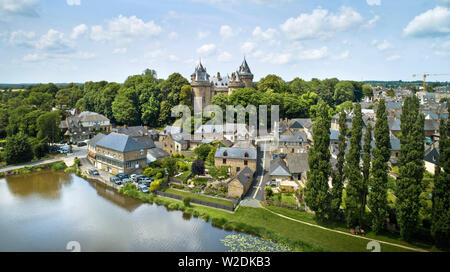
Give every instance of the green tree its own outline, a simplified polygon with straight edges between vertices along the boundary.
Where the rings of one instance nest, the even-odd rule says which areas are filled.
[[[376,234],[383,228],[388,215],[387,198],[387,188],[388,176],[387,172],[389,169],[388,162],[390,157],[391,151],[389,132],[389,128],[387,118],[387,114],[384,100],[382,99],[379,103],[376,115],[376,119],[374,135],[375,139],[375,146],[373,151],[372,174],[370,181],[371,190],[369,194],[369,199],[368,206],[371,212],[372,224],[372,229]]]
[[[206,160],[208,156],[211,151],[212,147],[208,144],[203,143],[194,149],[194,153],[197,154],[198,158],[199,158],[203,161],[207,161]]]
[[[353,101],[354,99],[354,94],[355,90],[351,82],[346,81],[342,81],[338,83],[335,85],[334,98],[336,104],[340,104],[346,101]]]
[[[345,177],[344,173],[345,155],[345,150],[347,145],[346,138],[348,131],[346,122],[347,116],[345,111],[341,110],[339,117],[339,128],[338,149],[336,170],[332,174],[332,192],[331,211],[331,215],[334,219],[338,219],[339,212],[342,201],[342,195]]]
[[[177,162],[175,158],[171,157],[165,159],[163,165],[167,172],[168,176],[168,177],[172,177],[176,174],[177,168]]]
[[[180,97],[180,104],[190,106],[192,105],[191,99],[192,95],[192,89],[190,85],[185,85],[181,88]]]
[[[198,159],[193,162],[191,167],[191,171],[193,175],[203,175],[205,172],[204,160]]]
[[[55,112],[48,112],[41,115],[39,117],[37,120],[37,128],[38,132],[37,134],[37,138],[44,141],[46,143],[53,143],[57,142],[61,139],[61,135],[60,131],[59,124],[61,120],[59,113],[54,111]]]
[[[258,90],[265,92],[270,91],[280,93],[284,92],[288,89],[286,84],[282,78],[276,75],[270,74],[265,77],[260,79],[257,86]]]
[[[5,159],[7,164],[13,164],[31,161],[33,158],[33,153],[31,145],[28,138],[25,134],[20,132],[18,134],[8,137],[5,146]]]
[[[440,124],[440,132],[439,149],[440,151],[438,165],[436,166],[434,180],[434,186],[432,194],[432,202],[431,233],[434,239],[435,243],[438,247],[447,248],[450,246],[450,137],[450,121],[441,119]]]
[[[400,140],[401,146],[399,158],[399,176],[397,180],[397,190],[396,194],[397,198],[396,205],[397,220],[400,228],[400,233],[403,239],[410,240],[417,228],[419,218],[421,186],[424,169],[423,163],[424,151],[424,116],[419,111],[419,99],[415,96],[406,98],[402,108],[401,121],[401,135]]]
[[[112,111],[115,118],[117,122],[131,126],[135,125],[139,125],[140,121],[138,109],[131,99],[125,95],[119,93],[112,104]]]
[[[141,109],[142,115],[141,119],[144,125],[149,125],[147,126],[155,127],[158,125],[158,121],[160,104],[158,100],[152,95],[148,100],[148,101],[143,104],[142,103]]]
[[[350,142],[350,148],[348,153],[346,156],[346,160],[345,175],[347,179],[346,196],[345,201],[346,207],[345,211],[348,226],[354,226],[357,224],[361,225],[362,221],[360,210],[361,211],[362,200],[364,193],[363,180],[361,174],[360,164],[361,146],[362,133],[363,123],[360,104],[356,103],[354,111],[354,116],[352,120],[352,126]]]
[[[317,108],[317,117],[313,126],[313,135],[314,145],[309,149],[308,162],[310,169],[307,174],[308,178],[305,191],[305,201],[307,206],[314,211],[318,220],[325,220],[330,208],[331,196],[330,198],[328,180],[331,174],[330,153],[329,147],[330,139],[330,132],[331,120],[328,113],[328,107],[323,100],[319,100]]]
[[[307,93],[311,91],[311,86],[305,81],[304,80],[297,77],[291,81],[288,85],[290,92],[296,95],[302,95]]]
[[[373,97],[373,94],[374,96],[373,90],[371,86],[367,84],[366,84],[362,86],[362,92],[364,97]]]
[[[369,182],[371,170],[371,153],[372,149],[371,145],[372,137],[372,128],[370,124],[370,122],[367,126],[366,131],[364,136],[363,155],[363,167],[362,171],[363,175],[362,194],[362,200],[360,214],[360,218],[363,218],[364,216],[366,206]]]

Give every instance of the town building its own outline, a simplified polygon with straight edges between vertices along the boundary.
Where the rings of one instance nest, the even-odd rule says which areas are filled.
[[[256,148],[249,143],[244,142],[238,142],[232,147],[221,147],[216,150],[215,157],[215,166],[218,167],[223,167],[221,166],[229,167],[230,175],[234,176],[241,170],[247,167],[254,172],[256,171],[256,167],[257,153]]]
[[[253,171],[248,167],[246,167],[236,173],[236,175],[231,178],[227,185],[227,193],[228,197],[233,198],[240,198],[246,194],[251,186],[253,179],[254,171]]]
[[[89,143],[89,146],[95,146],[95,153],[89,156],[95,167],[115,175],[119,173],[126,173],[128,174],[136,172],[147,166],[147,149],[148,148],[132,137],[127,135],[116,133],[111,133],[97,140],[93,143]]]
[[[96,135],[99,131],[108,132],[111,128],[110,120],[103,115],[94,112],[84,111],[77,115],[67,117],[66,120],[61,121],[59,126],[64,134],[64,137],[69,139],[70,141],[75,142],[82,141],[90,139]]]

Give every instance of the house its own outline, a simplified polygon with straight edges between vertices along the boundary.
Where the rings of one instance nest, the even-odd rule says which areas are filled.
[[[287,181],[292,180],[292,176],[284,160],[278,156],[270,162],[270,168],[269,173],[271,181],[272,184],[276,184],[278,188],[279,187],[281,182],[283,181]]]
[[[297,154],[287,154],[285,160],[286,160],[286,164],[293,178],[293,180],[304,186],[306,185],[307,177],[307,173],[309,170],[308,157],[308,153],[301,153]]]
[[[229,167],[230,174],[233,176],[241,170],[247,167],[254,172],[256,171],[256,165],[257,155],[256,148],[252,147],[251,144],[247,145],[243,143],[239,143],[238,146],[228,147],[221,147],[216,150],[215,157],[215,166],[218,167],[224,166]]]
[[[388,123],[390,131],[392,134],[396,134],[401,132],[401,123],[399,119],[392,118],[388,117]]]
[[[78,114],[80,115],[66,117],[68,118],[60,122],[59,126],[64,134],[64,137],[69,138],[73,142],[82,141],[90,139],[96,134],[96,131],[104,131],[108,132],[111,128],[110,120],[106,117],[100,114],[93,112],[85,111]]]
[[[148,148],[132,137],[127,135],[115,133],[111,133],[98,140],[95,144],[95,153],[92,159],[96,168],[103,170],[112,174],[125,173],[132,173],[139,169],[144,168],[147,164],[147,149]]]
[[[181,133],[171,134],[173,133],[169,132],[166,135],[160,134],[160,140],[162,147],[160,147],[170,155],[183,152],[184,151],[188,150],[189,146],[189,141],[185,139],[191,136],[189,134]]]
[[[117,133],[128,135],[134,138],[147,137],[150,135],[147,129],[143,126],[130,126],[132,127],[124,126],[126,127],[122,127],[112,128],[111,131]]]
[[[308,152],[309,146],[310,148],[310,143],[305,132],[299,131],[294,131],[293,130],[292,135],[280,135],[279,137],[278,148],[273,153],[281,154],[296,153],[303,153]]]
[[[390,136],[391,154],[390,161],[392,165],[396,165],[398,162],[400,152],[400,148],[401,146],[400,141],[395,135],[391,134]]]
[[[227,187],[228,191],[228,196],[232,198],[240,198],[246,194],[251,186],[253,179],[254,171],[253,171],[248,167],[244,167],[243,169],[237,172],[235,176],[232,177],[228,183]]]
[[[424,161],[424,165],[427,172],[434,174],[436,165],[438,165],[439,157],[439,151],[438,146],[434,145],[425,150]]]

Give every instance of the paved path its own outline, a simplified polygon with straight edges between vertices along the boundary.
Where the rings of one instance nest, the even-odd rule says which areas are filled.
[[[34,166],[38,165],[51,163],[59,161],[63,161],[67,164],[65,165],[71,166],[74,162],[74,158],[76,157],[81,158],[86,156],[87,154],[87,147],[79,147],[73,146],[73,153],[70,153],[65,156],[52,159],[48,159],[39,161],[32,162],[9,166],[2,168],[0,168],[0,172],[5,172],[13,170],[22,168],[28,166]]]
[[[341,234],[353,237],[354,238],[361,239],[369,241],[374,241],[379,243],[397,247],[413,251],[420,252],[429,252],[427,251],[422,249],[414,248],[402,245],[384,241],[368,238],[363,236],[359,236],[348,233],[342,231],[330,229],[316,224],[314,224],[296,219],[277,213],[270,210],[264,207],[262,208],[280,217],[293,221],[313,227],[319,228],[325,230]]]
[[[242,206],[258,208],[261,208],[262,206],[259,201],[250,197],[247,197],[240,201],[239,205]]]

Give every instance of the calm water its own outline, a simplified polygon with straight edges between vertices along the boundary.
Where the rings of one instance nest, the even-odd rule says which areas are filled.
[[[184,218],[181,211],[169,211],[164,207],[143,203],[121,195],[95,182],[89,182],[72,174],[59,173],[50,171],[44,171],[21,176],[11,176],[0,180],[0,251],[67,251],[66,246],[69,241],[78,241],[81,245],[81,251],[226,251],[230,249],[221,241],[232,233],[227,231],[213,227],[209,223],[197,218]]]

